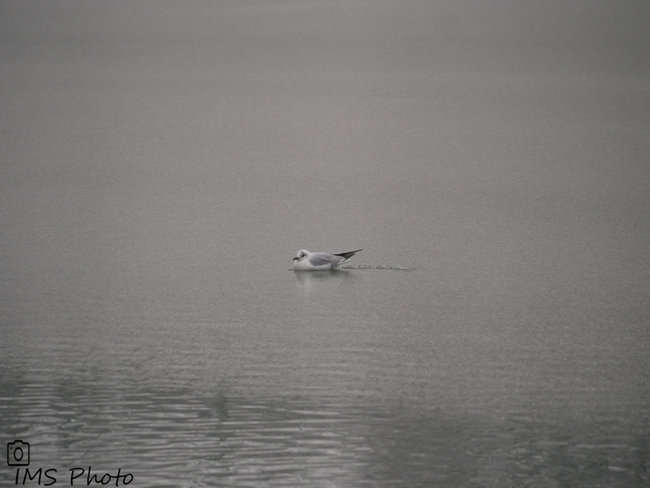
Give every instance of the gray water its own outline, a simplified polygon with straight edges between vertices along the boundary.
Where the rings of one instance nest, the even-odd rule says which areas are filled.
[[[130,486],[208,487],[636,487],[650,484],[650,107],[649,6],[647,2],[392,1],[269,1],[195,2],[0,2],[0,479],[10,487],[26,468],[5,465],[7,443],[18,439],[30,444],[30,471],[56,469],[57,486],[70,486],[71,468],[134,476]],[[293,273],[291,260],[299,249],[335,252],[364,248],[339,272]],[[85,473],[73,486],[87,486]]]

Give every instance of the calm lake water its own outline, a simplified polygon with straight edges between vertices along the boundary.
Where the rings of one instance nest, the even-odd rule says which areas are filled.
[[[25,468],[5,465],[6,444],[18,439],[30,444],[30,474],[42,467],[64,487],[83,469],[73,486],[87,486],[87,473],[132,475],[131,487],[641,487],[650,484],[650,114],[649,6],[641,2],[375,1],[272,1],[214,2],[0,2],[0,429],[2,486],[22,485]],[[293,273],[291,260],[300,249],[335,252],[365,249],[337,272]]]

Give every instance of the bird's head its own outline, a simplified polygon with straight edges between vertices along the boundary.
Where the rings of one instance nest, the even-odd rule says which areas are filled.
[[[297,256],[292,260],[296,261],[300,261],[307,257],[309,253],[309,251],[303,249],[299,251],[298,250]]]

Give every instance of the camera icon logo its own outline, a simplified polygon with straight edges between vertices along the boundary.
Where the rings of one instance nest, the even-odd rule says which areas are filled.
[[[28,466],[30,463],[30,444],[22,441],[23,440],[16,440],[7,444],[7,464],[10,466]]]

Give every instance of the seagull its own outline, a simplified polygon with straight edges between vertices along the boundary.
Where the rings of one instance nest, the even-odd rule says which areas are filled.
[[[299,251],[294,259],[293,268],[296,271],[317,271],[334,269],[343,263],[347,261],[358,252],[362,251],[362,249],[354,251],[337,254],[333,254],[321,252],[312,253],[307,250],[303,249]]]

